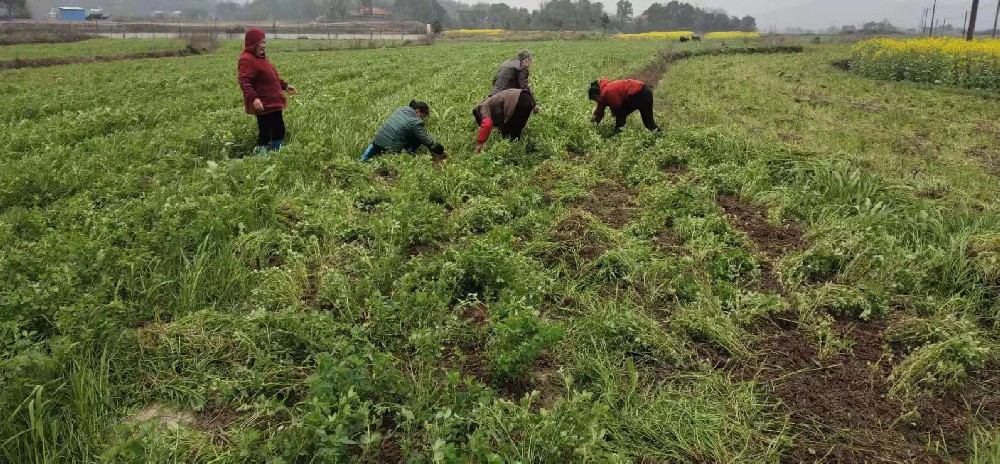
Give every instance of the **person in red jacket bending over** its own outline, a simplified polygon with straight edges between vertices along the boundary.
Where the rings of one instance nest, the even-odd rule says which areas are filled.
[[[487,98],[476,106],[473,110],[473,115],[480,128],[477,137],[477,144],[473,152],[479,153],[488,139],[494,126],[499,129],[503,138],[514,140],[519,139],[532,113],[537,106],[534,98],[529,90],[517,89],[507,89]]]
[[[265,32],[255,28],[249,28],[245,36],[245,46],[238,62],[238,80],[243,96],[246,113],[256,116],[258,128],[256,154],[266,154],[269,149],[278,150],[284,145],[285,129],[282,112],[287,105],[283,91],[293,94],[297,93],[296,89],[281,79],[274,67],[265,56]]]
[[[639,110],[644,126],[651,131],[658,131],[659,129],[654,120],[653,109],[653,94],[651,89],[641,81],[629,79],[613,81],[602,78],[597,81],[592,82],[589,89],[589,98],[597,103],[593,116],[593,122],[599,125],[605,114],[605,109],[609,107],[616,120],[615,131],[620,132],[626,123],[628,115]]]

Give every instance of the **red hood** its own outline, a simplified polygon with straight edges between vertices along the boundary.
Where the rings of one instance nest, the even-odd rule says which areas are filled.
[[[256,46],[265,39],[265,32],[256,28],[251,28],[246,31],[244,44],[245,46],[243,50],[244,52],[256,55],[255,50]],[[258,56],[265,56],[262,54]]]
[[[599,87],[602,92],[603,92],[604,88],[611,82],[606,78],[600,78],[598,81]]]

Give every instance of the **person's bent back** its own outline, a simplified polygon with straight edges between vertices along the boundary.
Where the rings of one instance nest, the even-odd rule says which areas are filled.
[[[598,125],[603,119],[606,108],[609,108],[616,119],[615,128],[616,132],[622,130],[627,121],[627,117],[635,111],[639,111],[646,128],[651,131],[658,131],[659,129],[654,120],[653,109],[653,93],[649,86],[638,80],[628,79],[613,81],[602,78],[597,81],[592,82],[588,91],[588,97],[596,103],[592,121]]]
[[[478,104],[473,110],[473,115],[479,128],[477,143],[474,152],[479,153],[488,139],[493,128],[499,129],[503,138],[514,140],[519,139],[536,105],[531,92],[519,89],[508,89],[486,99]]]
[[[426,129],[424,121],[429,115],[431,108],[424,102],[411,101],[409,105],[398,109],[384,122],[377,132],[373,140],[361,157],[361,161],[366,161],[383,153],[414,152],[422,145],[427,146],[432,153],[439,156],[444,154],[444,148],[436,142]]]
[[[522,51],[514,58],[502,64],[495,77],[489,96],[493,96],[505,90],[514,89],[531,90],[529,82],[529,72],[532,62],[531,54],[527,51]]]

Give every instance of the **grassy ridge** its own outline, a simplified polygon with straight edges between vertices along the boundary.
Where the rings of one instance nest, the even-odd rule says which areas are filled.
[[[186,41],[178,39],[133,39],[96,38],[76,42],[61,44],[30,44],[12,45],[0,47],[0,61],[5,61],[19,59],[38,59],[125,55],[149,52],[180,50],[185,47]]]
[[[0,267],[9,270],[0,281],[0,377],[9,388],[0,403],[0,451],[7,460],[149,460],[378,459],[533,461],[769,461],[795,457],[807,439],[798,412],[757,374],[768,319],[788,318],[823,360],[862,352],[857,336],[840,324],[889,319],[885,337],[901,360],[889,368],[885,395],[907,405],[929,392],[942,395],[989,380],[996,338],[995,180],[961,151],[982,141],[948,125],[928,134],[936,156],[912,157],[890,148],[926,122],[902,106],[912,99],[941,99],[969,110],[950,123],[963,128],[996,111],[977,97],[856,79],[825,66],[831,55],[702,57],[678,63],[657,90],[659,118],[670,127],[658,138],[636,128],[617,138],[590,126],[585,84],[603,73],[616,78],[651,64],[657,44],[600,42],[530,43],[535,59],[534,80],[543,112],[531,121],[524,144],[493,143],[474,156],[471,105],[485,93],[495,66],[523,45],[449,44],[426,48],[272,55],[283,76],[302,91],[287,112],[291,145],[272,158],[237,158],[251,150],[254,133],[231,77],[232,57],[221,55],[82,66],[5,72],[0,101],[7,110],[0,174]],[[428,156],[387,156],[365,166],[355,160],[384,116],[413,97],[426,99],[434,109],[429,126],[452,156],[435,169]],[[897,438],[900,446],[859,455],[895,457],[903,444],[930,458],[997,456],[992,408],[975,415],[953,406],[973,427],[945,435],[930,426],[875,442],[881,446]],[[798,223],[806,233],[787,249],[768,246],[735,215],[745,207],[731,201],[763,205],[773,221]],[[854,100],[873,95],[867,85],[886,93],[886,112],[860,110]]]

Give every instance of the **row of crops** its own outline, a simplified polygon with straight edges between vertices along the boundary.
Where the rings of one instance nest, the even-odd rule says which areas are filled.
[[[911,40],[875,39],[859,43],[853,48],[851,66],[855,72],[872,78],[936,84],[944,84],[979,89],[1000,89],[1000,40],[982,40],[968,41],[951,38],[928,38]]]

